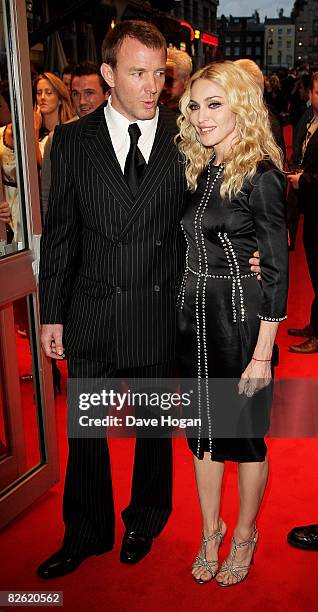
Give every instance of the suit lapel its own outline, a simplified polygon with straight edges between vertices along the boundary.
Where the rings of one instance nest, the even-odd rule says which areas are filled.
[[[87,154],[102,180],[128,215],[127,221],[118,240],[122,239],[136,219],[147,205],[163,181],[171,165],[178,155],[177,148],[173,141],[174,132],[166,124],[160,111],[155,139],[147,167],[142,181],[137,192],[135,202],[125,180],[114,151],[104,115],[104,104],[95,111],[89,115],[80,135],[80,140]]]
[[[147,205],[161,184],[164,180],[167,173],[172,164],[178,156],[178,151],[176,146],[173,141],[174,133],[169,129],[165,122],[159,109],[159,115],[156,135],[151,153],[144,176],[137,192],[135,201],[131,209],[131,213],[118,240],[121,240],[130,228],[136,219]]]
[[[307,165],[308,162],[312,163],[315,158],[313,155],[313,147],[314,149],[318,142],[318,128],[317,128],[309,140],[307,144],[302,165]]]
[[[97,110],[87,117],[87,122],[81,133],[80,139],[90,160],[96,169],[99,175],[119,203],[124,209],[127,214],[131,213],[133,202],[132,194],[125,180],[120,166],[115,154],[105,119],[104,110],[105,105],[101,105]]]

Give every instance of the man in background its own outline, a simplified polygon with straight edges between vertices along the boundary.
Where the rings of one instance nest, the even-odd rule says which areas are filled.
[[[166,75],[164,87],[160,98],[160,102],[175,112],[179,114],[179,101],[186,87],[192,72],[192,61],[189,55],[185,52],[174,47],[169,47],[167,50]]]
[[[77,114],[71,121],[73,121],[95,111],[107,99],[109,91],[109,87],[101,75],[99,67],[91,61],[85,61],[75,66],[71,76],[70,87],[70,93],[74,108]],[[50,158],[53,136],[53,132],[48,139],[45,148],[42,166],[41,177],[41,206],[42,220],[44,221],[47,211],[49,194],[51,183],[51,163]]]
[[[292,187],[298,191],[298,199],[300,207],[304,214],[303,239],[307,262],[314,294],[314,298],[311,307],[310,322],[303,329],[289,329],[288,333],[293,336],[306,337],[305,341],[298,345],[293,345],[289,347],[290,352],[303,354],[318,353],[318,204],[318,89],[318,72],[314,72],[311,78],[310,97],[312,110],[311,117],[308,121],[301,146],[302,152],[301,170],[289,176]]]
[[[96,110],[108,97],[110,88],[101,75],[99,67],[95,64],[89,61],[78,64],[73,70],[70,89],[72,101],[77,114],[80,118]]]
[[[65,85],[70,93],[70,88],[72,76],[72,73],[74,66],[73,64],[70,64],[64,67],[62,74],[62,78],[61,76],[62,81]]]

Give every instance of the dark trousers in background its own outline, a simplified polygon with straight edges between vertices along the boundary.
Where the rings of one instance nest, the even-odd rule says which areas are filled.
[[[318,218],[309,215],[305,212],[304,217],[303,240],[309,272],[314,293],[314,297],[311,308],[310,324],[313,328],[314,336],[318,338]]]
[[[115,523],[110,461],[107,439],[69,438],[69,453],[65,483],[63,503],[63,515],[65,526],[65,533],[63,547],[67,552],[75,555],[90,551],[109,551],[114,545],[114,527]],[[127,530],[141,533],[150,537],[157,536],[165,526],[172,509],[172,438],[140,438],[136,437],[135,453],[130,504],[121,514]],[[147,378],[170,378],[175,375],[174,362],[145,366],[123,370],[117,370],[104,363],[91,362],[70,357],[68,361],[69,378],[116,378],[120,379]]]
[[[289,233],[290,248],[292,251],[295,247],[295,244],[298,227],[299,226],[300,212],[297,191],[290,186],[289,186],[288,190],[287,201],[287,225]]]

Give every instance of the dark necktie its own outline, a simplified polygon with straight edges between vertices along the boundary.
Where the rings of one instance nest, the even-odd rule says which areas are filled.
[[[144,157],[138,147],[138,142],[141,132],[136,122],[129,125],[128,130],[130,137],[130,148],[126,159],[124,171],[124,176],[134,197],[136,194],[143,175],[146,164]]]

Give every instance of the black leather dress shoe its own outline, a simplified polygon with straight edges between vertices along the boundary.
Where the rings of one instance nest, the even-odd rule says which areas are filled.
[[[49,579],[63,576],[75,571],[84,560],[93,555],[99,555],[109,551],[110,549],[86,553],[78,556],[67,553],[60,549],[52,555],[37,568],[37,575],[44,579]]]
[[[294,345],[289,347],[289,351],[295,353],[304,354],[308,354],[317,353],[318,351],[318,338],[314,337],[311,337],[302,343],[298,345]]]
[[[288,534],[287,539],[288,543],[295,547],[308,550],[318,550],[318,527],[317,523],[312,525],[302,526],[293,528]]]
[[[295,328],[292,328],[288,329],[288,334],[292,336],[303,337],[311,337],[313,334],[313,329],[311,325],[309,324],[303,328],[299,329]]]
[[[152,538],[139,534],[135,532],[130,532],[126,531],[123,539],[122,546],[120,554],[120,561],[127,564],[134,564],[138,562],[146,556],[149,552],[151,548],[152,544]]]

